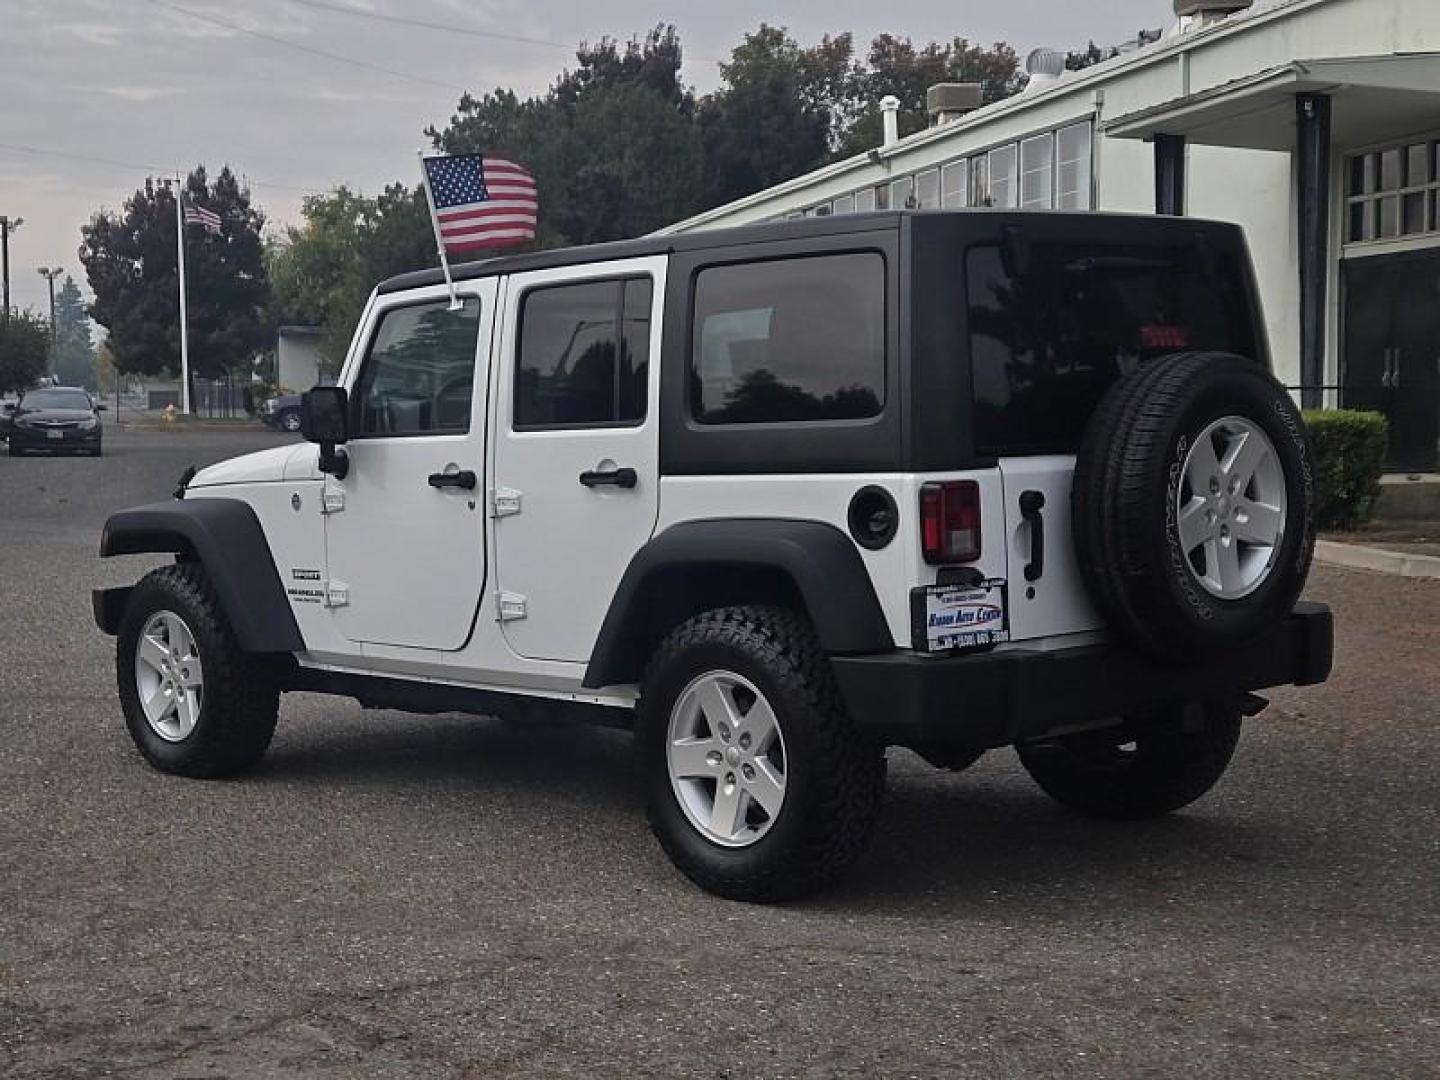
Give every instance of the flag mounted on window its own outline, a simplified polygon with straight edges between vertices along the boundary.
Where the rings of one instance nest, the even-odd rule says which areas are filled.
[[[211,210],[186,203],[183,209],[183,219],[185,224],[199,224],[208,232],[217,236],[221,235],[221,228],[222,220],[219,214]]]
[[[506,159],[477,155],[421,156],[424,176],[439,243],[447,256],[489,248],[507,247],[534,240],[539,206],[534,178],[525,168]]]

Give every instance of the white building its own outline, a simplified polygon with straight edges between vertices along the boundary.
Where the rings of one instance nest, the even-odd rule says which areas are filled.
[[[1261,286],[1277,373],[1307,403],[1381,409],[1391,421],[1392,466],[1434,470],[1440,441],[1440,0],[1219,0],[1175,0],[1176,12],[1190,12],[1160,40],[1078,73],[1046,74],[1043,54],[1025,93],[962,115],[943,117],[928,129],[677,224],[669,232],[744,224],[803,214],[830,214],[906,205],[922,208],[985,206],[1187,214],[1237,222],[1247,230]]]
[[[278,328],[276,359],[276,382],[279,387],[292,392],[302,392],[317,384],[320,375],[321,361],[319,350],[320,328],[311,326],[283,325]]]

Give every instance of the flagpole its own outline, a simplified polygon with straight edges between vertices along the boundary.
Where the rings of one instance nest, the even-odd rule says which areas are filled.
[[[188,346],[185,247],[184,242],[184,225],[182,203],[182,184],[177,173],[176,186],[177,258],[179,286],[179,315],[182,391],[182,413],[188,416],[191,412]]]
[[[462,306],[457,296],[449,265],[444,242],[442,236],[433,194],[425,164],[425,151],[417,148],[417,155],[420,161],[422,181],[426,196],[440,260],[450,299],[450,310],[454,311]]]

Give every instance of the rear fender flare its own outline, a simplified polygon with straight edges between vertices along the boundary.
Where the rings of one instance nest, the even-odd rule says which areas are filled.
[[[686,604],[686,576],[699,578],[713,571],[751,572],[786,581],[812,622],[822,648],[829,654],[861,654],[894,649],[894,641],[863,560],[853,541],[834,526],[818,521],[744,518],[697,521],[673,525],[651,539],[633,557],[614,594],[587,667],[583,685],[591,689],[638,681],[658,636],[674,627],[654,625],[654,610],[661,595],[670,610],[697,614],[706,606],[698,599]],[[746,597],[746,603],[766,598]]]

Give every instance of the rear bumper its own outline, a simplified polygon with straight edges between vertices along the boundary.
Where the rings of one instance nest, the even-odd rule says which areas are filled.
[[[1284,685],[1309,685],[1323,682],[1331,672],[1334,621],[1327,606],[1300,602],[1290,616],[1263,637],[1239,651],[1195,667],[1164,667],[1123,646],[1110,644],[1052,651],[1010,650],[960,656],[933,657],[904,651],[875,655],[830,658],[851,717],[890,744],[918,746],[939,744],[983,748],[1002,746],[1109,718],[1137,714],[1162,703],[1229,696]]]

